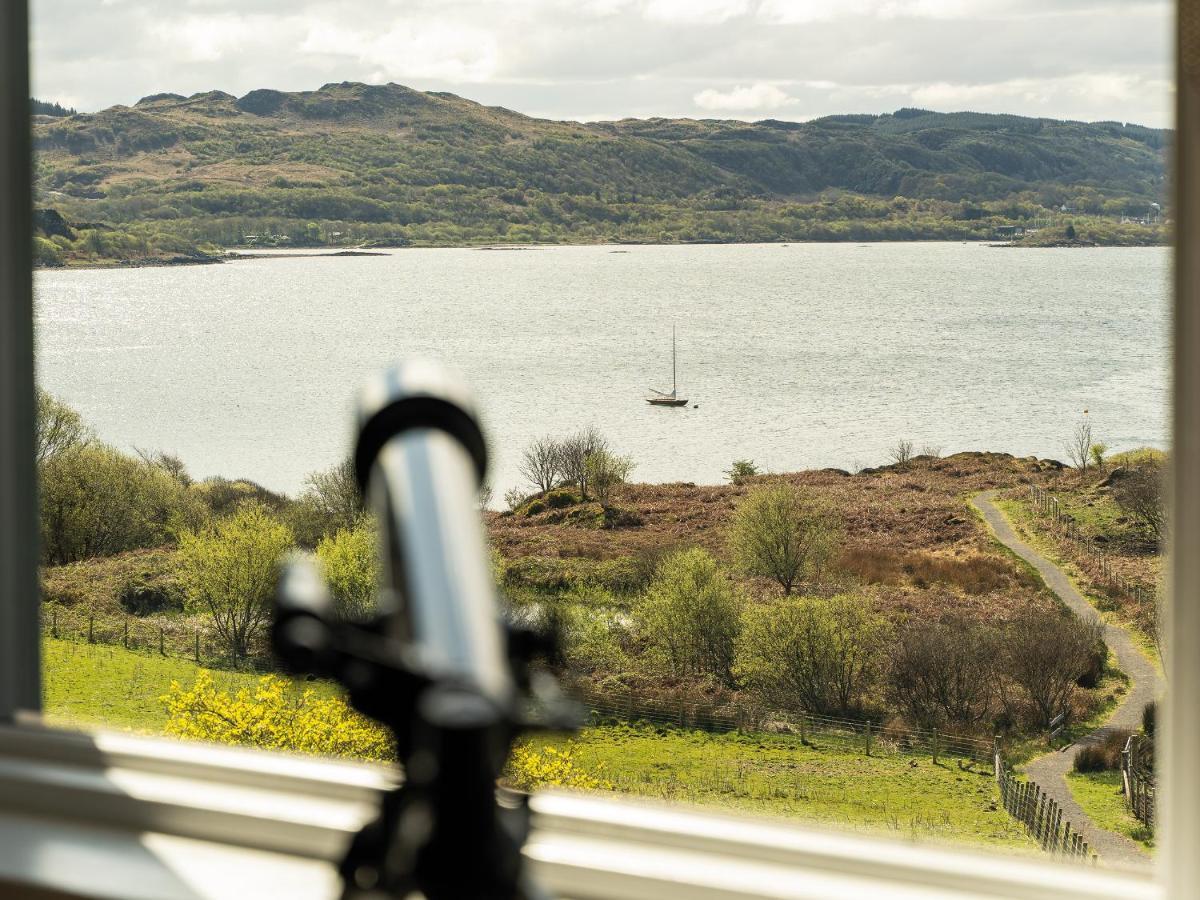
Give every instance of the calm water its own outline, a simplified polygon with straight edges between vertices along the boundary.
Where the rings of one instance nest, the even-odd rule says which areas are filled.
[[[594,424],[637,463],[636,480],[718,482],[733,458],[750,458],[773,470],[880,463],[899,438],[954,450],[985,449],[1063,457],[1063,441],[1086,408],[1098,438],[1116,449],[1166,441],[1168,251],[1162,249],[1007,250],[960,244],[781,245],[483,250],[404,250],[385,257],[269,259],[206,267],[44,272],[37,274],[39,370],[43,385],[78,408],[105,441],[180,453],[194,475],[246,476],[273,488],[294,492],[310,470],[327,467],[349,448],[350,399],[367,374],[404,356],[440,357],[465,372],[482,401],[493,452],[496,501],[518,480],[518,450],[534,436]],[[653,409],[642,401],[647,385],[669,389],[671,323],[678,327],[680,391],[699,408]]]

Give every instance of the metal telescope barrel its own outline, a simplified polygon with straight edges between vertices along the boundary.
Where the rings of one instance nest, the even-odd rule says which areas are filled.
[[[354,465],[362,494],[379,519],[383,555],[383,584],[378,606],[384,633],[409,645],[423,677],[462,698],[472,696],[485,700],[493,715],[510,710],[515,690],[476,498],[487,466],[486,446],[470,392],[460,380],[435,363],[414,360],[389,370],[367,386],[360,397]],[[449,703],[460,715],[478,704]],[[432,708],[425,713],[440,717]]]

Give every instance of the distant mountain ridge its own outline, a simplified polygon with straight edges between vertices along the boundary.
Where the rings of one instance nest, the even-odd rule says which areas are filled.
[[[1084,123],[1006,115],[902,109],[890,114],[829,116],[808,122],[654,119],[588,123],[549,121],[445,93],[345,82],[310,91],[254,90],[239,98],[217,90],[191,95],[156,93],[135,103],[35,124],[40,200],[78,218],[126,223],[150,221],[193,238],[236,243],[247,231],[283,229],[300,242],[299,226],[313,225],[326,243],[334,233],[397,243],[486,239],[725,239],[804,238],[804,221],[864,221],[932,216],[962,222],[1005,216],[1011,220],[1064,206],[1086,213],[1120,215],[1163,200],[1170,131],[1112,122]],[[800,210],[840,202],[837,216],[810,216]],[[863,199],[859,213],[842,198],[845,193]]]

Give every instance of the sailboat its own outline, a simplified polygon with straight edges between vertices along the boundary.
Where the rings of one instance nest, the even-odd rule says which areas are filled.
[[[673,325],[672,330],[672,389],[670,393],[661,392],[653,388],[649,389],[654,396],[647,397],[646,401],[652,405],[668,407],[685,407],[689,401],[685,398],[677,398],[676,367],[675,329]]]

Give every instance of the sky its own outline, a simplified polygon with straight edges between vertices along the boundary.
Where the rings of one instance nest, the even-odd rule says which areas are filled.
[[[882,113],[910,105],[940,111],[970,110],[1086,120],[1114,120],[1169,128],[1172,108],[1171,3],[1164,0],[401,0],[33,0],[34,95],[88,112],[158,92],[193,93],[217,88],[239,96],[253,89],[310,90],[330,81],[398,82],[422,90],[446,91],[543,118],[588,120],[652,116],[801,121],[833,113]]]

